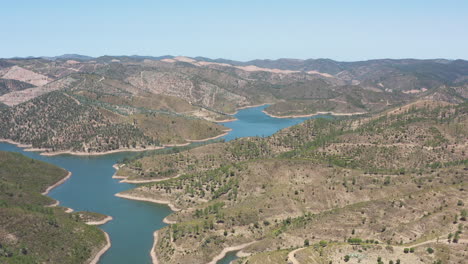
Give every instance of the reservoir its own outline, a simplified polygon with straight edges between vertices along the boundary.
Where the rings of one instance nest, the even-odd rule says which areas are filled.
[[[36,152],[27,152],[13,145],[6,143],[0,143],[0,150],[19,152],[29,157],[51,163],[72,172],[72,177],[63,184],[50,191],[49,196],[59,201],[61,206],[72,208],[76,211],[90,211],[112,216],[113,220],[100,227],[109,234],[112,244],[111,248],[100,259],[100,264],[149,264],[151,261],[149,253],[153,243],[153,232],[165,226],[162,220],[172,212],[167,206],[146,202],[136,201],[119,198],[114,196],[114,194],[136,187],[134,184],[122,183],[112,177],[115,171],[112,165],[126,157],[130,157],[137,154],[133,152],[126,152],[97,156],[75,156],[71,155],[43,156]],[[298,118],[272,118],[261,111],[268,106],[260,106],[241,110],[234,115],[238,120],[222,124],[233,130],[223,138],[227,141],[242,137],[255,136],[268,136],[282,129],[302,122],[310,118],[325,117],[321,116]],[[217,263],[227,263],[236,258],[232,252],[224,259]]]

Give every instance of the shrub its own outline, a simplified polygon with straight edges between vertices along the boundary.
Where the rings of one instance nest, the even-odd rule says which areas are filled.
[[[350,238],[347,240],[349,244],[360,244],[362,243],[362,239],[358,238]]]
[[[344,256],[344,261],[347,262],[350,260],[350,256],[349,255],[345,255],[347,256]]]
[[[460,214],[461,216],[460,220],[465,221],[466,221],[468,215],[467,210],[462,210]]]
[[[430,254],[431,254],[435,251],[431,248],[427,248],[427,252]]]

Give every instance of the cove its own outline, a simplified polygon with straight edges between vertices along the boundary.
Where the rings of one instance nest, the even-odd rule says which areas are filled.
[[[0,150],[19,152],[29,157],[51,163],[72,172],[72,177],[63,184],[50,191],[49,196],[59,201],[61,206],[69,207],[77,211],[92,211],[112,216],[113,220],[99,227],[109,234],[112,244],[111,248],[101,257],[99,264],[125,264],[129,263],[142,264],[152,263],[149,253],[153,243],[153,232],[165,226],[162,220],[172,212],[167,206],[146,202],[136,201],[119,198],[113,195],[135,187],[136,185],[125,183],[119,183],[117,179],[111,178],[115,171],[112,165],[126,157],[138,155],[134,152],[124,152],[99,156],[75,156],[71,155],[43,156],[36,152],[26,152],[14,145],[6,143],[0,143]],[[297,118],[272,118],[261,111],[268,106],[261,106],[241,110],[234,115],[238,120],[222,124],[232,129],[229,134],[223,137],[227,141],[242,137],[255,136],[268,136],[282,129],[302,122],[307,119],[328,116],[320,116]],[[228,263],[236,258],[233,251],[217,263],[220,264]]]

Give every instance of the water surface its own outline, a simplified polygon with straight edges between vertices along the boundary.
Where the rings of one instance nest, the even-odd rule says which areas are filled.
[[[149,253],[153,243],[153,231],[165,226],[162,220],[172,212],[167,206],[151,203],[124,199],[113,196],[114,194],[136,187],[132,184],[119,183],[117,179],[111,178],[115,171],[112,166],[118,161],[136,154],[127,152],[98,156],[82,156],[62,155],[50,157],[42,156],[35,152],[26,152],[16,146],[6,143],[0,143],[0,150],[19,152],[29,157],[51,163],[66,169],[72,173],[72,177],[63,184],[52,190],[48,195],[59,201],[62,206],[69,207],[77,211],[92,211],[111,216],[115,219],[100,227],[109,234],[113,246],[101,257],[100,264],[146,264],[151,262]],[[238,120],[222,124],[233,130],[223,138],[227,141],[237,138],[251,136],[268,136],[283,128],[297,124],[309,118],[294,118],[280,119],[267,116],[261,111],[268,106],[262,106],[240,110],[235,116]],[[234,251],[218,262],[224,264],[236,259]]]
[[[236,121],[223,123],[223,125],[233,130],[227,135],[223,137],[227,141],[243,137],[259,136],[264,137],[269,136],[281,129],[301,123],[308,119],[321,117],[330,118],[328,115],[319,115],[311,117],[291,118],[277,118],[271,117],[262,112],[269,105],[264,105],[262,106],[243,109],[234,115],[237,119]]]

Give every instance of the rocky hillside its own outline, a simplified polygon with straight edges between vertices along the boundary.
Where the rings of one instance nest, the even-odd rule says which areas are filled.
[[[49,186],[64,178],[68,174],[65,170],[49,164],[28,158],[20,154],[1,151],[0,157],[0,263],[88,263],[94,256],[106,243],[104,233],[96,227],[87,225],[74,214],[67,214],[61,207],[49,207],[54,201],[50,198],[40,194]]]
[[[158,232],[157,244],[154,250],[162,263],[207,263],[227,247],[244,245],[243,252],[248,254],[237,263],[345,263],[374,263],[378,261],[398,263],[413,263],[420,260],[424,263],[462,263],[466,257],[466,226],[468,196],[467,187],[468,106],[465,102],[459,104],[422,100],[380,113],[357,118],[313,119],[296,126],[283,130],[268,138],[249,138],[195,148],[178,153],[152,156],[126,162],[118,173],[144,179],[172,177],[171,179],[145,184],[124,194],[142,198],[167,201],[180,210],[167,218],[172,224]]]

